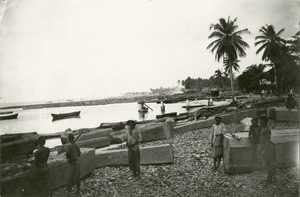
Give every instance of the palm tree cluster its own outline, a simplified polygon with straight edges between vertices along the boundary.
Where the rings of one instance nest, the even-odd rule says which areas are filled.
[[[279,89],[278,85],[280,84],[280,93],[283,93],[285,89],[300,89],[297,85],[300,82],[297,76],[300,74],[300,32],[297,32],[292,38],[292,40],[286,40],[280,37],[284,30],[285,29],[280,29],[277,33],[273,25],[265,25],[259,30],[260,35],[256,36],[256,41],[254,45],[258,47],[256,54],[262,53],[262,60],[271,63],[265,64],[273,68],[268,72],[273,74],[274,78],[270,77],[268,78],[274,83],[276,92],[278,93]],[[215,59],[218,61],[223,58],[225,72],[230,73],[231,79],[231,89],[233,95],[233,70],[237,71],[239,68],[239,58],[247,56],[246,55],[245,49],[250,47],[242,38],[241,35],[251,33],[246,29],[238,30],[237,19],[231,20],[229,16],[228,19],[221,18],[218,23],[211,25],[209,29],[213,31],[208,38],[216,39],[208,45],[206,49],[210,49],[212,53],[215,53]],[[243,77],[240,77],[240,80],[253,80],[259,76],[253,75],[253,79],[250,78],[246,79],[245,76],[251,77],[254,72],[263,72],[263,66],[252,65],[246,71]],[[252,84],[248,89],[258,88],[257,84],[255,85]]]
[[[238,62],[238,58],[246,56],[245,48],[249,48],[248,42],[247,44],[242,38],[241,35],[251,33],[246,29],[238,30],[237,19],[231,20],[229,16],[227,20],[223,18],[219,19],[219,23],[211,24],[210,29],[214,31],[209,35],[208,39],[209,38],[216,38],[213,42],[208,45],[207,49],[211,49],[211,53],[215,53],[215,59],[219,62],[221,58],[225,64],[225,70],[230,72],[231,85],[232,97],[233,95],[233,69],[239,69]]]

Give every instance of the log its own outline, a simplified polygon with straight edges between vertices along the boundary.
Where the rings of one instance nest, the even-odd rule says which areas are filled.
[[[257,111],[254,109],[250,110],[248,110],[239,112],[229,113],[231,114],[220,115],[221,119],[222,117],[222,122],[227,124],[232,122],[236,122],[240,121],[245,118],[248,117],[254,118],[257,117]],[[189,123],[175,127],[174,130],[176,132],[184,132],[199,129],[212,126],[215,122],[215,121],[212,117],[211,119],[203,120],[201,120],[194,122]]]
[[[161,145],[150,147],[142,147],[140,148],[141,160],[141,165],[149,165],[166,164],[170,164],[174,162],[174,156],[173,147],[169,144],[163,144],[165,145]],[[115,166],[113,167],[122,166],[128,166],[128,150],[126,149],[121,149],[117,150],[108,150],[106,151],[96,150],[95,163],[95,167],[98,168],[109,166]]]
[[[239,140],[232,138],[232,136],[228,134],[224,135],[223,148],[223,161],[225,172],[231,174],[251,172],[255,169],[256,162],[254,152],[254,146],[252,142],[248,139],[248,133],[235,133],[236,136],[241,139]],[[298,164],[298,160],[299,136],[299,129],[292,129],[288,130],[272,130],[271,141],[275,144],[276,162],[276,167],[281,168],[290,167]]]
[[[77,142],[77,145],[81,148],[94,148],[96,149],[108,146],[111,144],[111,138],[109,137],[101,137],[99,138],[86,140]]]
[[[287,108],[283,107],[273,107],[275,108],[270,108],[268,111],[269,118],[276,121],[281,122],[299,122],[299,110],[297,109],[293,109],[289,111]]]
[[[138,125],[139,130],[140,128],[142,138],[142,142],[146,142],[163,139],[168,139],[173,137],[173,133],[174,129],[172,122],[166,121],[165,123],[153,124],[142,125]],[[125,140],[126,134],[126,130],[122,130],[118,131],[111,133],[111,136],[115,139],[119,138],[122,142]]]
[[[27,169],[16,174],[12,176],[6,177],[1,177],[1,196],[21,196],[25,195],[32,196],[37,194],[30,193],[34,190],[33,186],[32,181],[35,172],[33,166]],[[65,158],[65,154],[54,155],[54,158],[49,158],[48,162],[49,172],[48,185],[48,189],[51,191],[59,187],[67,184],[68,176],[69,165]],[[80,172],[81,178],[85,176],[94,170],[95,166],[95,149],[80,148],[82,153],[80,158],[79,156]]]

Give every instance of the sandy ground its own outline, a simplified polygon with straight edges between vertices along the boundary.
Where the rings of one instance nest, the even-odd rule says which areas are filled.
[[[209,146],[209,136],[210,128],[191,131],[181,134],[176,134],[174,138],[166,140],[161,140],[142,144],[142,146],[148,146],[169,143],[173,144],[174,149],[175,161],[173,165],[141,166],[142,173],[140,179],[134,178],[129,171],[128,167],[113,168],[109,167],[94,170],[91,175],[81,181],[81,196],[87,197],[90,196],[150,196],[248,196],[299,196],[299,167],[294,167],[287,169],[277,169],[274,183],[269,185],[264,182],[266,175],[266,171],[258,171],[246,174],[232,175],[225,174],[222,167],[216,172],[212,172],[212,164],[211,149]],[[270,126],[273,129],[299,128],[299,123],[271,123]],[[53,193],[55,197],[67,195],[66,187],[63,187]],[[75,186],[71,195],[75,197]]]

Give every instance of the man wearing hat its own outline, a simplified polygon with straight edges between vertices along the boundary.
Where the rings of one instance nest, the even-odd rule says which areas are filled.
[[[140,155],[139,144],[142,140],[141,134],[138,128],[134,127],[136,126],[136,122],[133,120],[128,120],[127,123],[128,126],[127,131],[127,139],[128,155],[129,167],[132,172],[133,172],[134,176],[140,176]]]
[[[269,127],[267,126],[268,122],[268,120],[267,116],[261,116],[259,117],[261,129],[260,138],[261,150],[261,154],[267,169],[267,183],[272,183],[274,174],[275,174],[275,160],[276,162],[275,153],[275,147],[272,141],[271,140],[271,131]]]
[[[214,164],[213,169],[214,171],[218,169],[220,165],[221,157],[222,159],[223,150],[222,143],[223,135],[226,131],[226,126],[222,123],[221,122],[221,117],[218,116],[214,118],[216,123],[212,126],[212,130],[210,136],[211,143],[211,147],[213,147],[213,160]]]

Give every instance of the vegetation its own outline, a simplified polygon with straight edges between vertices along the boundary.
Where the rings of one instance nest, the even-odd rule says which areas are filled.
[[[223,60],[226,71],[229,71],[230,75],[231,83],[232,97],[233,95],[233,69],[235,70],[239,68],[238,62],[238,58],[246,56],[245,49],[249,47],[248,43],[242,40],[241,34],[251,33],[246,29],[238,30],[237,19],[231,20],[229,16],[228,19],[220,18],[219,23],[211,24],[209,29],[214,31],[207,38],[216,38],[213,42],[208,45],[207,49],[211,49],[211,53],[215,53],[215,58],[217,61]]]

